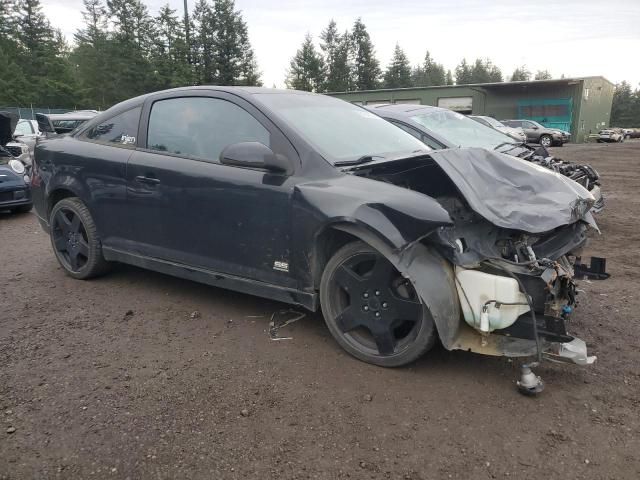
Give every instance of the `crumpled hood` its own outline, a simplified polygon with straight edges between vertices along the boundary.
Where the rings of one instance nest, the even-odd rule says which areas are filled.
[[[593,196],[579,184],[560,174],[512,156],[478,148],[461,148],[430,152],[429,155],[440,167],[454,183],[471,208],[487,220],[500,227],[525,231],[531,233],[542,233],[564,225],[571,224],[583,218],[589,220],[591,216],[588,212],[594,202]]]
[[[15,130],[18,121],[18,117],[16,114],[4,111],[0,111],[0,145],[4,146],[13,140],[13,133]]]

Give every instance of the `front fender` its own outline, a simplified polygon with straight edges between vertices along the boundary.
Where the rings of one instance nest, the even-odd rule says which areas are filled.
[[[321,230],[334,223],[345,223],[358,225],[377,234],[390,247],[395,250],[400,250],[441,226],[453,224],[449,214],[436,200],[426,195],[388,183],[351,175],[345,175],[327,181],[306,183],[296,186],[293,196],[293,206],[294,224],[299,231],[298,235],[301,239],[312,240]]]
[[[438,228],[452,223],[449,213],[434,199],[423,194],[387,183],[349,175],[325,181],[298,185],[294,192],[294,244],[311,246],[295,264],[304,266],[298,273],[306,285],[312,285],[313,270],[323,267],[316,262],[316,249],[321,247],[318,240],[327,229],[339,230],[366,242],[391,261],[398,270],[413,283],[414,287],[429,309],[445,347],[450,348],[460,328],[460,306],[454,281],[453,269],[447,261],[430,250],[418,241]]]

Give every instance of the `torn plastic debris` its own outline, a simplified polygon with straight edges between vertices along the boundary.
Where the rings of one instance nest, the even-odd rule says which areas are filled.
[[[306,314],[290,309],[273,312],[269,326],[269,333],[271,340],[277,341],[282,340],[290,340],[294,337],[281,337],[277,335],[280,329],[300,320],[306,316]],[[283,318],[276,319],[276,316],[282,316]]]

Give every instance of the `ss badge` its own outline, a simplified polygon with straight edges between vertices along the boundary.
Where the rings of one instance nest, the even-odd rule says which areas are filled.
[[[278,271],[287,272],[289,271],[289,266],[288,262],[280,261],[275,261],[274,264],[273,269]]]

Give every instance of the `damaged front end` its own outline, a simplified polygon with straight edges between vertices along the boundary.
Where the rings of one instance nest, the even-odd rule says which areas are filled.
[[[591,209],[592,213],[600,213],[604,208],[605,204],[605,200],[601,189],[600,176],[596,169],[587,164],[580,164],[560,159],[552,156],[546,148],[542,146],[535,147],[525,144],[520,145],[505,145],[498,150],[502,153],[506,153],[528,161],[563,175],[578,183],[591,193],[595,200]]]
[[[598,229],[590,212],[595,200],[584,188],[561,175],[523,161],[514,162],[512,157],[479,149],[456,149],[432,152],[428,155],[399,161],[382,162],[350,169],[353,174],[393,184],[428,195],[436,200],[449,214],[453,224],[442,226],[406,245],[393,255],[394,264],[413,284],[430,309],[443,344],[448,350],[459,349],[484,354],[515,357],[534,356],[583,365],[593,363],[596,357],[588,356],[585,343],[569,333],[570,318],[577,305],[577,291],[574,279],[574,263],[588,239],[588,229]]]

